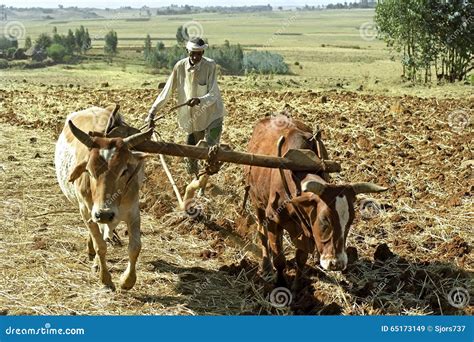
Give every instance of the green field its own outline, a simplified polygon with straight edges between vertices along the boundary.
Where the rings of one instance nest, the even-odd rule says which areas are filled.
[[[84,19],[75,14],[65,14],[55,10],[47,20],[38,18],[35,12],[22,12],[10,19],[20,21],[25,28],[20,43],[22,47],[25,36],[29,36],[34,40],[41,32],[51,33],[55,26],[60,34],[83,25],[89,30],[93,47],[88,53],[90,61],[81,65],[69,66],[58,66],[33,72],[20,70],[8,70],[8,80],[20,80],[25,77],[40,81],[45,78],[56,83],[68,83],[89,84],[96,81],[108,81],[112,86],[139,87],[146,81],[156,82],[165,80],[168,71],[154,72],[145,68],[141,52],[145,35],[150,34],[154,43],[160,39],[167,46],[175,45],[175,32],[180,25],[188,26],[191,32],[202,34],[213,45],[223,44],[225,40],[242,45],[245,50],[268,50],[282,54],[293,75],[278,77],[257,77],[250,80],[244,77],[222,77],[222,81],[231,88],[248,87],[262,89],[298,88],[315,90],[339,88],[396,95],[407,94],[422,96],[465,96],[471,92],[471,86],[457,85],[434,87],[403,85],[400,76],[402,72],[398,56],[392,54],[381,40],[371,39],[373,31],[368,31],[370,39],[364,39],[360,32],[361,25],[373,22],[374,10],[276,11],[267,13],[239,14],[202,13],[193,15],[153,16],[149,18],[140,18],[138,10],[93,10],[97,18]],[[103,62],[102,55],[104,42],[103,37],[111,28],[119,34],[119,53],[111,66]]]

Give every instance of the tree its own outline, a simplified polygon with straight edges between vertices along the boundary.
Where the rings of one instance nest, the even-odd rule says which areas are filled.
[[[189,37],[188,32],[186,27],[183,27],[182,25],[180,26],[179,26],[177,30],[176,37],[178,45],[184,45],[187,41]]]
[[[169,59],[172,58],[173,53],[168,53],[166,52],[164,44],[160,41],[158,41],[155,48],[149,52],[145,59],[146,64],[154,68],[160,68],[167,67]],[[151,40],[150,43],[151,45]]]
[[[375,19],[381,38],[385,40],[388,46],[402,55],[403,75],[413,82],[423,76],[425,83],[430,81],[433,68],[438,79],[445,79],[450,82],[465,79],[467,74],[472,68],[472,55],[474,51],[472,40],[474,33],[474,27],[471,14],[474,9],[471,1],[429,1],[407,0],[385,0],[377,3]]]
[[[152,43],[151,38],[149,34],[148,33],[145,39],[144,46],[144,56],[145,60],[147,60],[152,52]]]
[[[27,50],[30,48],[31,48],[32,44],[31,38],[32,37],[28,36],[25,38],[24,49]]]
[[[106,34],[105,39],[105,41],[104,52],[110,56],[111,56],[117,53],[118,38],[116,32],[112,30],[111,30]]]
[[[81,53],[83,52],[83,48],[85,45],[85,31],[84,26],[81,25],[80,28],[76,29],[74,37],[75,37],[75,45],[76,51],[80,52]]]
[[[92,44],[88,29],[86,29],[82,40],[81,49],[82,53],[86,53],[87,51],[88,50],[92,48]]]
[[[18,46],[15,46],[15,41],[17,44],[17,41],[3,36],[0,36],[0,51],[7,50],[10,48],[15,48]]]
[[[55,43],[53,44],[47,48],[47,55],[52,58],[55,62],[59,62],[63,61],[63,59],[67,52],[65,47],[62,45]]]
[[[72,54],[75,51],[76,43],[75,37],[73,32],[70,28],[68,31],[68,33],[64,40],[64,46],[66,49],[68,54]]]
[[[37,49],[45,49],[49,47],[52,43],[52,39],[51,38],[48,34],[44,33],[42,33],[37,39],[35,43],[36,50]]]

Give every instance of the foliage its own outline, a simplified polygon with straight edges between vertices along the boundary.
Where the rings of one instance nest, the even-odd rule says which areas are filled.
[[[408,0],[383,0],[377,5],[375,18],[381,38],[385,40],[388,46],[402,54],[403,75],[412,81],[416,81],[420,74],[424,73],[424,82],[430,82],[433,68],[438,79],[445,79],[451,82],[465,79],[467,74],[472,68],[472,55],[474,51],[472,41],[474,34],[474,18],[471,13],[474,9],[471,2],[465,1],[451,1],[447,2]]]
[[[150,56],[152,52],[152,43],[151,38],[149,34],[148,33],[145,39],[144,46],[144,57],[146,61]]]
[[[31,48],[32,44],[32,41],[30,36],[28,36],[25,38],[24,49],[27,50],[30,48]]]
[[[40,34],[35,43],[35,48],[38,49],[47,49],[53,42],[50,36],[46,33],[41,33],[43,34]]]
[[[0,51],[9,49],[10,48],[16,48],[18,47],[18,43],[16,39],[12,39],[11,37],[0,36]]]
[[[62,45],[58,43],[53,43],[52,45],[47,48],[47,55],[52,58],[55,62],[62,62],[67,53],[67,52],[66,48]]]
[[[105,44],[104,49],[105,53],[110,54],[108,55],[113,55],[117,53],[118,38],[117,34],[114,30],[111,30],[106,34],[105,39]]]
[[[266,74],[270,73],[281,74],[285,74],[289,72],[288,66],[284,63],[282,55],[266,52],[255,52],[244,55],[242,47],[238,44],[232,45],[227,40],[223,46],[212,46],[206,50],[204,56],[212,59],[228,73],[233,74],[242,74],[245,70]],[[170,48],[165,48],[162,42],[158,42],[154,49],[150,49],[151,43],[148,35],[145,40],[144,55],[146,64],[154,68],[165,68],[172,69],[175,64],[181,59],[186,57],[186,51],[183,47],[176,45]]]
[[[279,54],[266,51],[252,51],[245,54],[243,60],[243,67],[246,72],[253,72],[263,74],[288,74],[289,70],[288,66],[284,61],[283,57]]]
[[[152,67],[157,69],[164,68],[169,68],[169,69],[173,68],[173,65],[182,58],[184,58],[184,52],[182,48],[177,48],[175,49],[171,48],[166,51],[165,46],[162,42],[158,41],[154,49],[145,54],[145,60],[148,65]]]
[[[214,60],[228,72],[234,74],[238,74],[242,73],[243,69],[243,60],[244,56],[243,51],[240,44],[232,45],[226,40],[223,47],[213,47],[209,48],[206,52],[206,56]]]
[[[75,44],[76,50],[81,53],[84,53],[91,48],[91,38],[90,38],[88,30],[84,28],[85,27],[81,25],[78,29],[76,29],[74,34]],[[116,35],[115,33],[115,37],[116,39]],[[116,51],[116,46],[115,49]]]
[[[177,44],[180,45],[184,45],[187,41],[189,37],[188,32],[186,27],[183,27],[182,25],[177,28],[176,36]]]

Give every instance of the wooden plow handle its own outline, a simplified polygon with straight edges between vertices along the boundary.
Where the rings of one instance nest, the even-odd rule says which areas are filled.
[[[227,162],[260,167],[288,169],[295,171],[300,171],[315,172],[322,171],[330,173],[342,171],[339,163],[328,160],[321,160],[312,150],[296,149],[291,149],[282,157],[273,156],[233,151],[228,148],[224,148],[220,146],[215,153],[215,160],[222,162]],[[196,159],[208,159],[209,155],[209,148],[190,145],[186,145],[157,141],[146,141],[137,146],[136,149],[143,152],[154,153]]]

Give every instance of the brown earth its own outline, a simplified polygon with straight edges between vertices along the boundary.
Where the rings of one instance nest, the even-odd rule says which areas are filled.
[[[237,150],[244,150],[255,120],[280,111],[321,129],[331,158],[341,162],[344,171],[334,177],[335,182],[371,181],[391,188],[374,199],[380,209],[369,213],[361,206],[349,235],[351,265],[343,272],[324,272],[313,259],[308,262],[305,287],[293,296],[291,304],[281,309],[273,308],[268,299],[273,286],[262,279],[257,271],[258,247],[250,206],[242,217],[240,211],[243,195],[242,166],[226,165],[213,177],[205,199],[198,200],[204,211],[195,219],[186,218],[177,210],[173,192],[157,159],[152,157],[147,164],[147,179],[141,195],[143,222],[143,250],[139,260],[137,285],[129,292],[106,293],[102,290],[95,274],[91,272],[85,249],[86,230],[81,221],[77,209],[67,202],[56,183],[53,163],[54,143],[68,113],[94,105],[104,106],[117,101],[127,121],[138,126],[157,92],[150,90],[96,89],[27,85],[0,90],[0,146],[3,151],[0,158],[0,210],[4,223],[0,243],[2,266],[0,286],[0,311],[11,314],[473,314],[473,305],[458,310],[449,304],[446,296],[453,287],[463,287],[472,292],[473,267],[472,244],[472,196],[473,184],[472,127],[469,122],[473,106],[473,99],[396,98],[341,92],[293,92],[223,91],[229,115],[226,119],[223,140]],[[126,247],[109,247],[108,261],[115,281],[126,266]],[[174,115],[171,113],[157,124],[164,140],[181,142]],[[169,165],[182,190],[188,180],[180,159],[168,157]],[[293,248],[286,240],[289,263],[288,278],[294,277]]]

